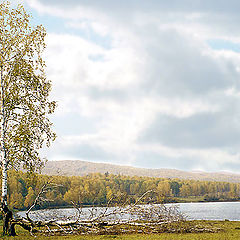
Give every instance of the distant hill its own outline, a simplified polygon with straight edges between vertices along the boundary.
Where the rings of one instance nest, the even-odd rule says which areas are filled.
[[[236,182],[240,182],[240,174],[237,174],[221,172],[208,173],[206,172],[190,172],[172,169],[155,169],[139,168],[127,166],[123,166],[111,164],[100,163],[96,163],[84,161],[76,160],[64,160],[62,161],[48,161],[44,169],[43,168],[42,174],[53,175],[78,176],[82,176],[91,173],[104,173],[108,172],[116,175],[121,174],[119,175],[136,176],[144,176],[164,178],[168,178],[191,179],[196,180],[217,181]]]

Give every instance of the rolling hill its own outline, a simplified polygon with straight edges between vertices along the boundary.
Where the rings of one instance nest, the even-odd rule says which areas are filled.
[[[196,180],[217,181],[236,182],[240,182],[240,174],[236,174],[223,172],[216,172],[212,173],[204,172],[191,172],[172,169],[153,169],[141,168],[102,163],[96,163],[84,161],[76,160],[65,160],[61,161],[48,161],[45,167],[42,172],[42,174],[53,175],[78,176],[82,176],[91,173],[106,173],[106,172],[118,175],[118,174],[122,175],[135,176],[144,176],[164,178],[168,178],[191,179]]]

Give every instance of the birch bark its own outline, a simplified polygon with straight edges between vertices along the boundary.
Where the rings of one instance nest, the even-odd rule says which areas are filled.
[[[4,142],[5,123],[4,104],[4,87],[3,89],[4,83],[3,85],[4,78],[3,73],[3,69],[1,66],[1,79],[0,84],[1,82],[0,91],[0,108],[1,112],[0,125],[0,153],[2,169],[2,202],[6,207],[7,205],[7,161],[5,153]]]

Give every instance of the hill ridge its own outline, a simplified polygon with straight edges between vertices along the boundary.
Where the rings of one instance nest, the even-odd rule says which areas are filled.
[[[106,173],[106,172],[117,175],[138,176],[165,178],[193,179],[194,180],[216,181],[235,182],[240,182],[240,174],[231,173],[225,172],[213,172],[211,173],[199,171],[186,171],[174,169],[161,168],[157,169],[142,168],[129,166],[124,166],[115,164],[107,163],[98,163],[86,161],[78,160],[62,160],[58,161],[48,161],[41,174],[54,175],[77,176],[81,176],[86,175],[92,173]]]

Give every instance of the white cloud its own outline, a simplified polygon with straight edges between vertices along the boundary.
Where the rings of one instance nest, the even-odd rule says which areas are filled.
[[[49,32],[47,40],[46,60],[48,68],[47,75],[53,82],[53,97],[60,102],[54,121],[60,136],[52,151],[59,151],[65,157],[97,160],[116,161],[120,162],[124,159],[129,164],[144,165],[146,153],[152,166],[161,167],[164,159],[168,167],[196,168],[212,169],[219,164],[225,171],[226,163],[236,163],[239,158],[237,137],[240,126],[234,123],[239,115],[237,107],[239,92],[240,55],[232,50],[220,50],[212,49],[208,42],[209,39],[221,39],[236,43],[240,42],[239,30],[234,26],[237,31],[231,33],[228,29],[229,25],[237,15],[235,11],[222,3],[218,5],[198,3],[196,7],[187,6],[188,1],[171,7],[168,3],[159,2],[154,5],[152,1],[138,4],[134,1],[127,2],[111,2],[109,6],[106,1],[101,2],[65,1],[54,1],[50,2],[27,0],[28,4],[43,16],[49,15],[63,19],[68,31],[64,34]],[[69,115],[78,120],[78,124],[86,127],[87,121],[93,129],[78,130],[73,134],[64,132],[60,129],[71,123]],[[204,122],[200,116],[211,116],[209,131],[203,134]],[[231,119],[231,130],[224,127],[225,119]],[[145,142],[138,141],[144,134],[148,136]],[[172,129],[161,129],[162,123]],[[51,152],[51,158],[60,158],[55,154]],[[103,43],[104,39],[108,41],[107,48]],[[215,146],[219,144],[224,147],[220,149]],[[178,128],[184,125],[184,131]],[[229,133],[235,133],[233,139]],[[212,130],[216,124],[217,131]],[[160,132],[165,134],[158,134],[158,126]],[[154,136],[154,143],[150,140]],[[233,150],[238,153],[232,155]],[[70,29],[75,30],[73,35]],[[227,12],[223,11],[225,5]]]
[[[148,163],[151,167],[156,168],[160,162],[165,168],[167,161],[175,163],[175,166],[172,168],[180,168],[184,169],[183,166],[189,165],[190,169],[199,170],[217,171],[221,171],[222,169],[234,171],[238,171],[238,169],[231,169],[231,165],[237,166],[240,158],[240,153],[230,153],[223,150],[217,148],[207,149],[196,149],[186,148],[178,149],[169,147],[159,144],[147,144],[136,150],[139,153],[135,163],[138,164],[138,158],[140,158],[143,154],[144,158],[155,154],[155,159],[157,156],[157,162],[153,159],[148,159]]]

